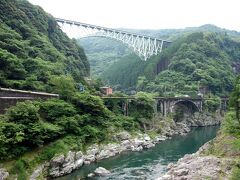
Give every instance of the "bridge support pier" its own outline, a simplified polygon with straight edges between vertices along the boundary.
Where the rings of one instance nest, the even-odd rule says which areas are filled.
[[[221,112],[226,112],[227,111],[227,107],[228,99],[223,99],[225,98],[221,99],[220,104],[220,108]]]
[[[124,114],[126,116],[128,116],[129,100],[127,98],[123,104],[123,108]]]

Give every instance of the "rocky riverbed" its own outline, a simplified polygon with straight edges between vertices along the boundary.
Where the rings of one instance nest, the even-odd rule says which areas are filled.
[[[75,152],[69,151],[66,155],[62,154],[56,156],[52,158],[50,162],[40,166],[35,170],[31,176],[31,180],[36,179],[42,172],[40,171],[48,171],[50,177],[57,177],[65,175],[70,173],[74,170],[79,168],[85,164],[88,164],[117,155],[125,151],[141,151],[155,146],[156,143],[163,141],[169,138],[174,135],[185,135],[191,130],[186,124],[182,123],[177,123],[174,129],[169,128],[165,130],[163,135],[156,136],[155,138],[150,138],[149,134],[138,134],[133,136],[125,130],[114,135],[113,138],[116,142],[103,145],[93,144],[92,146],[88,147],[85,153],[81,151]]]
[[[48,174],[48,176],[53,178],[61,176],[68,174],[84,165],[88,164],[117,155],[125,151],[141,151],[155,146],[159,142],[163,141],[170,138],[174,135],[186,135],[190,130],[190,126],[200,126],[215,125],[220,123],[218,118],[214,116],[210,116],[201,114],[196,114],[191,118],[187,116],[182,122],[172,123],[168,123],[164,122],[165,125],[161,134],[152,138],[147,134],[142,134],[140,133],[133,135],[125,131],[120,132],[113,135],[112,138],[113,142],[106,144],[94,144],[87,148],[87,150],[83,152],[81,150],[76,152],[70,151],[66,154],[59,154],[54,157],[50,161],[40,165],[35,169],[30,177],[31,180],[36,179],[43,174]],[[5,169],[1,169],[0,173],[3,177],[2,179],[7,178],[8,174]],[[207,118],[201,122],[201,118],[204,118],[205,115]]]

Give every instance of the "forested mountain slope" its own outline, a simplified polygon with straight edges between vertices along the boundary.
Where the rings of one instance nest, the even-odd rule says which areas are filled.
[[[232,83],[234,76],[239,70],[240,66],[239,65],[239,36],[240,38],[239,32],[222,29],[212,25],[205,25],[198,28],[189,28],[178,30],[148,31],[149,30],[139,31],[139,33],[143,32],[164,39],[174,39],[172,45],[161,54],[150,59],[146,62],[142,62],[137,56],[134,58],[127,53],[117,60],[115,59],[108,68],[98,65],[98,69],[102,69],[101,77],[109,84],[120,90],[133,89],[160,93],[161,95],[196,94],[199,88],[205,88],[205,91],[225,95],[232,89]],[[95,48],[85,46],[93,40],[88,41],[86,39],[83,45],[87,50],[87,55],[91,56],[91,48]],[[105,57],[108,54],[105,49],[98,49],[98,52],[104,53]],[[95,63],[102,54],[95,53]],[[135,63],[137,58],[139,63]],[[96,67],[92,64],[94,69]],[[137,68],[136,64],[138,65],[139,69]],[[131,76],[131,82],[129,79]]]
[[[79,47],[74,41],[69,39],[60,29],[52,16],[46,13],[39,7],[31,5],[27,0],[1,0],[0,7],[0,82],[0,86],[23,89],[32,89],[36,90],[49,91],[49,86],[51,79],[55,76],[70,74],[77,82],[83,81],[83,76],[89,76],[89,64],[82,48]]]
[[[138,84],[139,89],[153,92],[157,92],[163,95],[179,95],[183,94],[196,95],[199,90],[200,89],[204,88],[206,93],[212,93],[220,95],[227,95],[232,90],[234,77],[239,72],[240,54],[240,43],[234,40],[227,35],[216,33],[198,32],[200,33],[193,33],[176,41],[157,58],[154,63],[150,61],[148,66],[149,72],[145,71],[143,78]],[[153,76],[150,66],[152,66],[152,70],[159,75]]]
[[[85,50],[89,60],[91,68],[91,75],[94,77],[102,77],[103,73],[113,64],[123,57],[124,56],[130,53],[131,51],[127,46],[115,40],[111,39],[95,37],[90,37],[86,38],[79,39],[79,43]]]

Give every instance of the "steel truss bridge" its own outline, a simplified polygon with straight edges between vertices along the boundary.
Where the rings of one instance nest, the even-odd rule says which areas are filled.
[[[125,31],[117,29],[113,29],[94,25],[78,22],[64,19],[56,18],[55,18],[58,23],[63,31],[69,35],[70,37],[79,38],[97,36],[115,39],[125,44],[131,49],[142,59],[146,61],[149,57],[153,56],[158,54],[172,42],[169,41],[160,39],[145,35],[142,35]]]

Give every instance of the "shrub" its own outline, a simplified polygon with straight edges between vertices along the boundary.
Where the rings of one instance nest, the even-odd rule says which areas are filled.
[[[211,98],[204,101],[204,105],[206,109],[210,112],[214,112],[219,108],[221,101],[221,99],[219,97],[215,96]]]
[[[133,117],[129,117],[121,115],[116,116],[112,117],[111,124],[112,126],[113,124],[118,128],[123,128],[124,130],[131,131],[135,129],[136,129],[137,125],[137,124]]]
[[[91,95],[87,92],[83,93],[76,93],[74,97],[72,98],[72,102],[75,106],[77,110],[80,114],[83,114],[88,113],[94,116],[97,116],[108,117],[110,113],[104,105],[103,101],[100,97]]]
[[[11,170],[11,173],[16,174],[18,174],[18,178],[16,179],[21,180],[26,180],[27,178],[26,170],[28,165],[28,164],[25,160],[21,159],[17,160]]]
[[[30,101],[27,101],[23,102],[18,102],[16,106],[13,106],[7,110],[7,114],[8,118],[9,121],[21,124],[25,124],[34,123],[38,121],[39,121],[39,115],[38,113],[39,109],[38,105],[34,104],[34,102]]]
[[[236,113],[233,111],[229,111],[226,115],[222,125],[224,130],[228,133],[231,134],[236,135],[240,135],[240,125],[238,121],[235,119],[237,119],[236,117]]]
[[[239,180],[240,178],[240,167],[237,167],[237,166],[233,168],[232,173],[231,180]]]
[[[9,122],[1,122],[0,120],[0,159],[3,159],[7,157],[10,158],[14,156],[14,155],[18,155],[22,153],[25,149],[18,147],[18,144],[25,140],[25,135],[23,131],[23,125],[21,125]]]
[[[62,100],[56,99],[52,99],[41,103],[40,106],[40,112],[42,117],[43,115],[43,118],[50,122],[54,122],[56,119],[61,117],[64,116],[68,117],[73,116],[76,114],[76,111],[73,105]]]
[[[152,94],[145,93],[143,92],[138,92],[136,96],[136,100],[133,100],[130,105],[129,110],[129,115],[136,118],[137,119],[143,118],[147,119],[151,119],[153,117],[154,113],[154,109],[153,104],[154,106],[154,100],[152,96]]]

